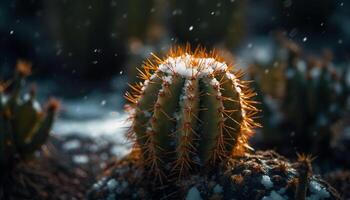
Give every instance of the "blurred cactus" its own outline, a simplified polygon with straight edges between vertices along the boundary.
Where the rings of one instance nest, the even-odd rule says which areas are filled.
[[[167,58],[163,60],[155,56],[156,63],[149,61],[144,67],[144,71],[140,71],[140,76],[144,79],[144,83],[131,86],[134,92],[126,94],[126,98],[134,105],[132,117],[133,121],[130,134],[136,137],[136,141],[140,148],[144,161],[144,166],[150,170],[151,174],[156,175],[161,178],[166,174],[181,177],[199,169],[200,166],[209,169],[234,154],[242,153],[248,147],[247,140],[252,133],[252,128],[258,125],[252,118],[258,111],[254,106],[255,101],[250,99],[256,94],[248,87],[247,82],[240,80],[242,72],[234,72],[232,67],[221,61],[215,53],[206,53],[204,49],[197,48],[193,53],[188,46],[184,49],[179,48],[171,50]]]
[[[338,190],[342,197],[342,199],[350,199],[350,170],[346,169],[337,169],[327,174],[326,174],[325,178],[334,188]]]
[[[264,132],[267,138],[275,137],[275,139],[286,140],[293,139],[294,145],[304,151],[315,153],[321,153],[320,148],[330,148],[330,128],[333,123],[342,116],[347,105],[347,100],[349,93],[349,88],[346,82],[347,68],[336,66],[332,63],[332,54],[330,50],[325,50],[321,58],[305,55],[297,44],[281,35],[278,35],[277,39],[280,45],[280,49],[276,55],[275,64],[271,64],[272,68],[268,72],[261,70],[259,65],[255,65],[256,75],[256,80],[260,86],[265,97],[271,95],[274,99],[274,105],[280,105],[273,115],[282,115],[276,132],[281,132],[278,130],[288,130],[289,133],[294,133],[289,137],[276,137],[272,135],[268,136],[272,132]],[[281,92],[276,93],[270,85],[284,86]],[[275,146],[283,142],[269,139],[264,142],[274,142]],[[282,77],[277,79],[273,77]],[[270,125],[265,124],[267,128]],[[266,109],[272,109],[271,107]]]
[[[345,168],[350,168],[350,158],[349,156],[345,156],[343,155],[347,155],[350,150],[350,117],[349,113],[348,113],[331,126],[332,133],[331,144],[332,154],[332,158],[340,163]]]
[[[285,76],[286,78],[286,90],[282,105],[282,110],[285,114],[285,118],[286,123],[291,125],[292,129],[296,134],[295,139],[302,148],[311,147],[311,151],[314,153],[322,148],[328,148],[331,136],[330,132],[330,128],[333,123],[342,116],[346,107],[346,101],[349,91],[345,79],[346,73],[340,71],[332,66],[328,53],[326,53],[321,60],[312,57],[308,58],[306,62],[299,57],[293,58],[293,62],[288,63]]]
[[[12,164],[16,158],[28,158],[46,142],[53,124],[56,111],[59,105],[57,100],[52,99],[48,102],[47,111],[46,113],[42,112],[40,105],[36,100],[36,90],[34,86],[24,98],[21,98],[21,91],[24,85],[25,78],[31,73],[31,63],[24,61],[18,61],[15,77],[14,79],[11,93],[8,96],[4,93],[9,84],[8,82],[0,84],[0,166],[7,166]]]

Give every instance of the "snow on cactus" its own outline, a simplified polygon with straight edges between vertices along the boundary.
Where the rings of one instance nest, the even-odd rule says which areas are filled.
[[[188,44],[185,48],[173,48],[165,59],[161,59],[154,55],[154,61],[149,61],[144,64],[144,70],[140,70],[140,76],[145,82],[131,86],[132,92],[126,93],[126,97],[133,105],[132,119],[133,123],[129,132],[132,138],[135,138],[136,144],[140,148],[145,167],[149,169],[150,173],[161,179],[167,176],[174,176],[181,177],[202,167],[209,169],[219,164],[234,154],[239,154],[250,148],[247,143],[248,138],[252,135],[252,128],[259,125],[253,121],[253,116],[259,111],[253,106],[256,102],[250,99],[256,94],[248,87],[248,82],[240,79],[244,73],[235,70],[233,66],[223,62],[215,52],[208,53],[201,47],[192,52]]]

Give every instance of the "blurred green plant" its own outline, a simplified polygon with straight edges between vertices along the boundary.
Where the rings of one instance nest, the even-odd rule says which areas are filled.
[[[30,158],[34,152],[40,149],[42,145],[46,142],[53,124],[56,112],[59,106],[59,102],[54,99],[50,100],[47,105],[46,113],[42,111],[41,107],[36,98],[36,91],[35,87],[32,87],[29,93],[23,99],[21,96],[21,91],[25,84],[25,79],[31,72],[31,65],[28,61],[18,60],[16,71],[12,86],[12,90],[10,94],[6,96],[5,91],[11,83],[9,82],[0,83],[0,167],[8,167],[15,163],[19,159],[23,159]]]
[[[322,57],[309,56],[303,53],[301,47],[292,41],[279,34],[277,38],[280,46],[273,63],[270,63],[269,66],[256,64],[251,66],[252,75],[261,89],[264,120],[264,134],[265,138],[264,142],[279,146],[280,143],[287,147],[283,141],[292,139],[295,146],[301,150],[314,153],[327,152],[320,149],[330,148],[331,132],[331,126],[336,121],[344,114],[347,104],[347,99],[349,95],[349,87],[346,82],[346,76],[349,70],[347,67],[335,66],[332,60],[332,52],[328,50],[324,50]],[[292,135],[287,137],[283,136],[279,137],[276,133],[282,132],[292,133]],[[279,120],[273,119],[274,115],[281,115]],[[270,99],[277,108],[272,108]]]

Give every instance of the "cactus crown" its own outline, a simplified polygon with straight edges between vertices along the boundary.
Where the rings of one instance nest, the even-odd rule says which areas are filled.
[[[43,112],[41,107],[36,98],[36,88],[33,86],[28,94],[23,99],[21,95],[25,79],[31,72],[31,64],[24,61],[20,61],[17,63],[15,77],[11,86],[12,90],[9,94],[5,93],[11,82],[0,83],[0,166],[10,167],[9,165],[13,164],[16,158],[28,158],[46,142],[53,123],[55,114],[59,104],[56,100],[51,100],[48,104],[46,113]]]
[[[153,55],[154,60],[145,62],[143,70],[139,70],[140,76],[145,82],[130,86],[133,92],[127,92],[125,96],[134,106],[132,110],[131,118],[133,122],[129,132],[134,139],[141,152],[144,161],[143,166],[149,169],[151,173],[163,177],[165,171],[175,176],[181,177],[202,167],[206,168],[216,166],[234,153],[243,153],[248,146],[247,140],[252,134],[252,128],[258,125],[253,121],[253,117],[258,111],[252,104],[257,103],[250,99],[256,94],[248,87],[248,81],[239,80],[244,74],[240,71],[234,71],[233,66],[225,63],[214,51],[207,53],[205,49],[198,47],[195,51],[191,51],[189,44],[184,48],[179,47],[171,49],[165,60]]]

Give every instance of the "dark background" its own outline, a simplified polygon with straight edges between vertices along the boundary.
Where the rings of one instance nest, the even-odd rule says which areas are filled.
[[[19,0],[1,0],[0,5],[0,74],[2,78],[8,74],[18,58],[24,58],[33,62],[34,77],[62,80],[72,79],[76,83],[86,84],[86,81],[108,82],[111,77],[132,71],[135,66],[141,65],[143,57],[149,56],[149,52],[163,52],[172,45],[188,42],[192,44],[201,44],[207,47],[216,47],[225,48],[234,53],[238,52],[254,41],[271,37],[271,33],[276,30],[284,30],[289,37],[300,43],[306,48],[316,52],[325,47],[331,48],[335,51],[336,59],[345,59],[349,50],[350,20],[350,3],[336,0],[210,0],[173,0],[167,1],[155,0]]]

